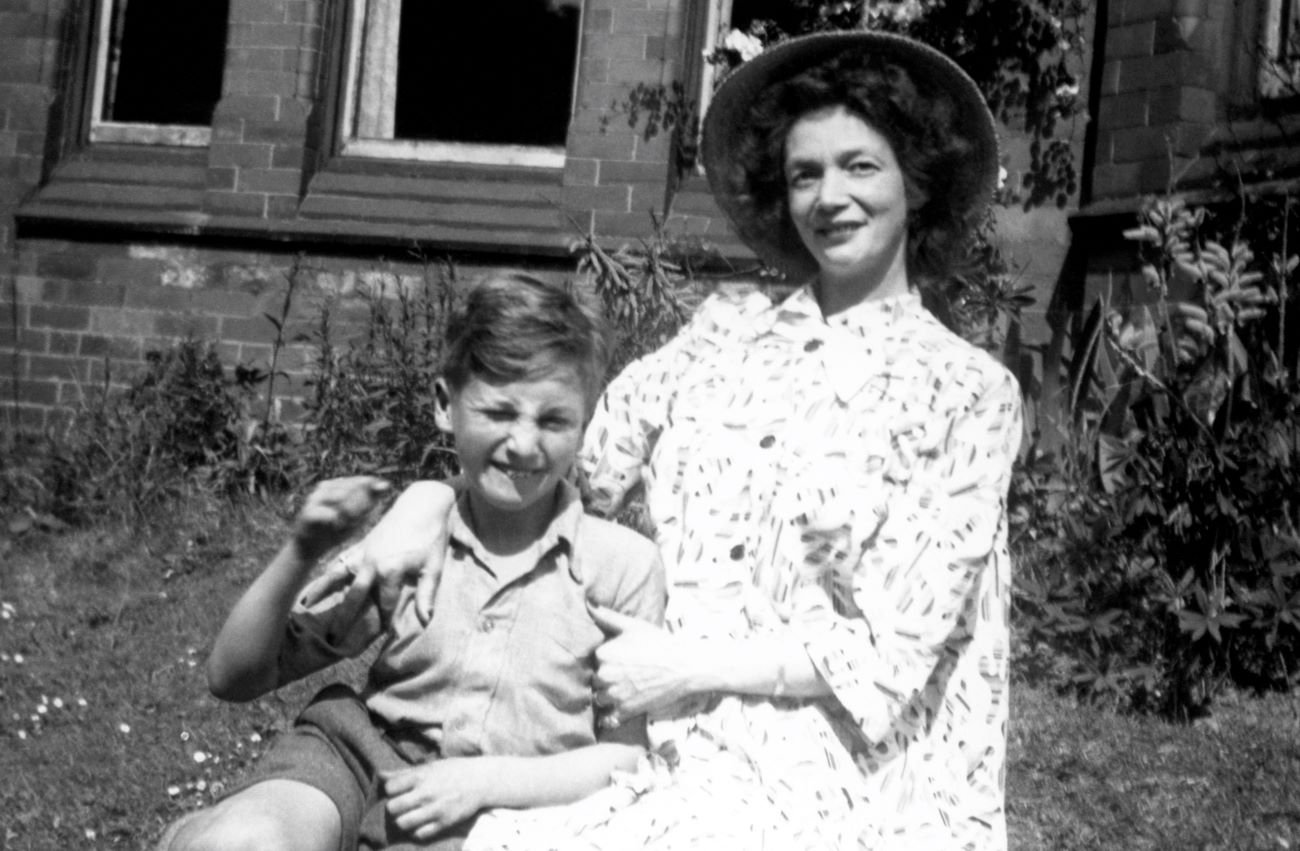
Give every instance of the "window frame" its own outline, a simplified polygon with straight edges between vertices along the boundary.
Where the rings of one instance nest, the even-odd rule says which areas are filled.
[[[118,0],[94,0],[93,9],[90,66],[90,102],[88,106],[87,139],[92,144],[112,144],[117,143],[185,147],[205,147],[211,144],[211,126],[118,122],[104,118],[105,95],[107,89],[113,21],[113,7]]]
[[[707,0],[701,25],[700,46],[696,54],[699,58],[696,72],[697,82],[693,87],[699,104],[698,114],[702,119],[707,113],[717,81],[718,66],[706,58],[714,53],[723,34],[721,22],[728,21],[727,32],[730,32],[730,22],[734,6],[734,0]]]
[[[566,164],[566,145],[546,146],[452,142],[422,139],[382,139],[356,136],[357,102],[361,85],[362,37],[371,0],[350,0],[345,23],[341,101],[337,125],[339,154],[350,158],[378,160],[396,160],[428,163],[562,169]],[[581,66],[587,0],[579,3],[577,46],[574,59],[574,71],[569,100],[569,119],[571,123],[576,108]],[[399,0],[399,2],[420,2],[424,0]]]
[[[1300,0],[1266,0],[1260,36],[1260,66],[1258,72],[1258,88],[1261,96],[1272,99],[1300,96]],[[1297,48],[1295,56],[1285,55],[1288,48],[1293,45]]]

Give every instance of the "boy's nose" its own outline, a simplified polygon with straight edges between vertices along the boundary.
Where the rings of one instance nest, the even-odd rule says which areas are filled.
[[[513,454],[524,457],[533,457],[539,450],[539,432],[534,423],[519,422],[511,428],[506,448]]]

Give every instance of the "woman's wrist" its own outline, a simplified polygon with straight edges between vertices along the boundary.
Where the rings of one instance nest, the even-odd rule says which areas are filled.
[[[738,639],[702,640],[704,646],[693,657],[695,661],[689,681],[697,692],[723,692],[768,697],[817,697],[830,693],[829,687],[813,665],[802,645],[788,636],[773,635]]]

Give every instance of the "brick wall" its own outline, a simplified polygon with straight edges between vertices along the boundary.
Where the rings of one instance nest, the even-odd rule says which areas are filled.
[[[1096,119],[1099,125],[1092,189],[1094,199],[1130,199],[1143,193],[1163,193],[1175,176],[1181,184],[1205,179],[1214,162],[1202,158],[1204,145],[1224,117],[1223,99],[1234,82],[1228,71],[1232,37],[1236,34],[1234,5],[1224,0],[1110,0],[1104,46],[1105,54]]]
[[[1,369],[8,377],[16,374],[19,403],[15,411],[8,386],[3,403],[22,429],[38,429],[59,424],[68,411],[107,385],[121,387],[144,366],[146,354],[187,338],[216,342],[223,362],[268,368],[278,336],[281,345],[276,366],[288,374],[278,380],[279,414],[289,420],[299,415],[323,304],[331,302],[336,345],[360,331],[368,308],[360,295],[393,295],[399,288],[417,292],[426,282],[439,287],[443,280],[436,264],[431,268],[408,257],[383,259],[319,253],[303,256],[283,251],[199,247],[171,242],[97,242],[81,240],[21,239],[14,261],[13,285],[0,300],[6,319],[0,330]],[[455,266],[459,280],[470,280],[507,265],[463,259]],[[266,316],[282,316],[291,274],[295,282],[287,321],[281,333]],[[533,271],[545,277],[563,278],[566,268],[553,264],[534,265]]]
[[[143,364],[145,352],[189,335],[217,340],[226,359],[265,365],[274,329],[262,314],[279,312],[288,268],[302,255],[298,308],[308,312],[329,293],[345,299],[362,283],[384,273],[408,279],[422,270],[410,257],[414,245],[431,257],[452,257],[463,276],[512,265],[559,276],[572,267],[566,244],[591,227],[615,245],[650,231],[649,210],[662,208],[667,174],[667,136],[646,140],[617,115],[605,128],[602,121],[633,84],[671,81],[678,70],[688,12],[684,0],[589,0],[584,16],[583,51],[565,169],[555,173],[341,161],[331,153],[342,44],[338,6],[321,0],[231,0],[225,76],[208,147],[195,150],[85,144],[79,139],[80,103],[68,105],[64,93],[78,94],[70,74],[82,73],[73,44],[89,23],[73,19],[92,5],[61,0],[0,0],[0,396],[6,425],[38,430],[59,421],[85,390],[105,380],[124,381]],[[710,203],[695,199],[673,223],[678,228],[725,235]],[[292,372],[311,352],[291,346],[286,361]],[[295,386],[285,387],[290,415]]]

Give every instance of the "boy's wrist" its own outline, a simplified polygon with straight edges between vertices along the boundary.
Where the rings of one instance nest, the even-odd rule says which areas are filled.
[[[284,557],[288,559],[294,566],[304,571],[314,567],[323,555],[327,548],[321,546],[316,542],[294,535],[289,540],[282,551]]]

